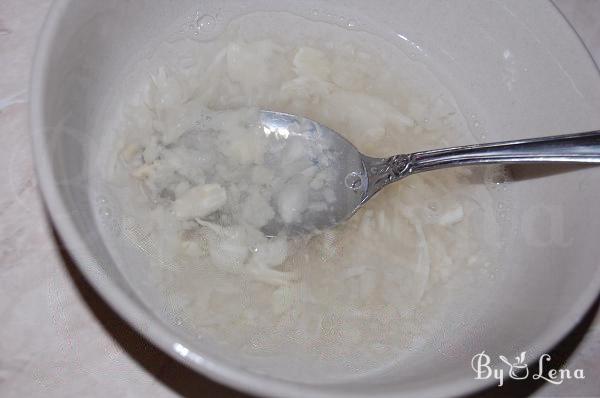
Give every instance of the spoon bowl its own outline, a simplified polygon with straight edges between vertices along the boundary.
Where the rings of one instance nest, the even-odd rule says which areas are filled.
[[[369,185],[363,156],[352,143],[336,132],[312,120],[284,113],[268,111],[260,111],[260,120],[266,135],[276,140],[285,139],[285,148],[279,152],[282,158],[271,159],[269,163],[279,168],[279,164],[291,163],[288,148],[300,148],[301,153],[291,157],[301,157],[308,160],[317,173],[324,173],[325,177],[322,186],[317,185],[312,187],[312,206],[282,205],[283,201],[294,202],[293,198],[280,200],[279,215],[261,230],[268,236],[276,236],[283,232],[289,235],[307,234],[327,229],[345,221],[355,213],[366,199]],[[285,215],[287,209],[291,213],[301,213],[296,217]],[[304,190],[308,188],[300,182],[299,189]],[[299,151],[292,149],[293,153]],[[285,190],[280,196],[286,194]]]

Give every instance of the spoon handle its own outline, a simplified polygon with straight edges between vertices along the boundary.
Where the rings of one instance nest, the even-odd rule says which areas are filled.
[[[593,131],[584,133],[572,134],[486,144],[482,144],[428,151],[418,152],[410,155],[410,174],[442,168],[478,164],[506,164],[529,163],[557,162],[576,163],[600,163],[600,131]]]
[[[399,155],[385,159],[365,158],[365,163],[370,181],[374,181],[370,188],[371,194],[379,190],[388,184],[394,182],[412,174],[444,168],[478,164],[509,164],[554,162],[577,163],[595,163],[600,164],[600,131],[589,132],[486,144],[481,144],[418,152],[413,154]]]

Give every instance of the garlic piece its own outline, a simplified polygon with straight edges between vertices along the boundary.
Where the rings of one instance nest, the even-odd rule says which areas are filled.
[[[176,217],[180,219],[184,219],[201,218],[209,215],[222,208],[227,201],[227,194],[224,188],[217,184],[206,184],[192,188],[174,202],[174,209]]]

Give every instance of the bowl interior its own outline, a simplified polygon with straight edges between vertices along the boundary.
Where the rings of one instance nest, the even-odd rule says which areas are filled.
[[[522,167],[514,168],[507,223],[513,233],[506,237],[504,256],[492,284],[457,295],[449,307],[444,327],[428,346],[388,372],[350,382],[325,385],[303,385],[258,375],[237,365],[234,357],[179,330],[154,310],[161,304],[150,286],[132,286],[132,275],[143,275],[143,261],[133,253],[127,262],[116,261],[97,224],[95,199],[90,193],[90,182],[95,171],[92,160],[109,123],[103,112],[116,86],[124,84],[122,72],[145,56],[142,50],[164,33],[159,27],[167,27],[199,8],[204,14],[216,13],[235,1],[221,2],[182,0],[177,2],[69,1],[57,1],[44,32],[34,76],[32,126],[41,185],[56,226],[83,271],[113,307],[163,349],[206,374],[240,388],[262,393],[296,395],[306,392],[347,395],[369,394],[441,395],[482,387],[484,382],[472,380],[471,356],[482,351],[509,356],[528,350],[529,359],[549,348],[580,318],[599,290],[600,276],[597,265],[600,249],[595,243],[600,232],[600,208],[592,205],[600,193],[600,175],[595,169]],[[427,52],[424,61],[453,92],[467,119],[476,114],[478,122],[474,132],[479,140],[493,141],[599,129],[600,123],[600,83],[598,71],[577,37],[550,2],[493,1],[376,1],[302,1],[303,10],[337,10],[375,21],[386,32],[395,32],[401,51],[415,45]],[[298,2],[287,1],[257,1],[252,7],[257,10],[298,10]]]

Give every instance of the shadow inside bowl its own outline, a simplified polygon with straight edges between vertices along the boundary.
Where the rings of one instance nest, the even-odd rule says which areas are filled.
[[[62,258],[65,267],[80,296],[103,328],[119,345],[125,353],[142,367],[154,378],[175,393],[184,397],[207,397],[246,398],[251,396],[233,390],[212,381],[173,359],[147,340],[126,322],[105,302],[84,277],[65,248],[55,229],[52,228],[53,236]]]

